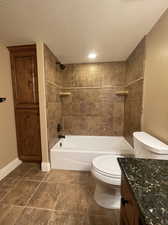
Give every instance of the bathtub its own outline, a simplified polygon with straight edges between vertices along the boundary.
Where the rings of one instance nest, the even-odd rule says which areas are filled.
[[[91,165],[92,159],[98,156],[103,155],[113,155],[113,157],[117,157],[120,155],[124,156],[133,155],[133,149],[125,139],[124,137],[120,136],[121,137],[115,136],[66,136],[65,139],[60,139],[60,140],[51,150],[51,168],[53,169],[74,170],[85,171],[89,171],[91,167]]]

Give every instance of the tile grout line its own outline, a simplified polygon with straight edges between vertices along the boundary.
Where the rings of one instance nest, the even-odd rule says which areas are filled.
[[[13,184],[15,185],[6,193],[2,199],[0,199],[0,203],[4,202],[3,201],[10,192],[12,192],[13,189],[17,187],[16,186],[21,182],[21,180],[17,180],[19,181],[15,183],[17,184]]]
[[[0,200],[0,203],[4,202],[3,201],[6,197],[12,190],[14,188],[12,188],[8,191],[7,192]]]
[[[28,206],[29,203],[37,191],[40,186],[43,182],[42,183],[43,179],[46,179],[44,178],[48,175],[46,174],[44,177],[39,183],[30,197],[27,201],[25,205],[26,206]],[[38,182],[37,180],[36,182]]]
[[[5,199],[8,194],[10,194],[10,191],[11,193],[13,189],[16,188],[17,184],[18,186],[21,181],[22,183],[22,178],[26,180],[24,181],[30,181],[32,180],[27,180],[25,179],[27,174],[34,168],[33,167],[29,168],[27,172],[24,172],[26,173],[22,176],[17,176],[19,177],[15,179],[19,179],[17,183],[1,198],[3,199],[0,199],[0,203],[4,204],[3,203],[4,198]],[[38,188],[43,181],[47,175],[47,172],[46,174],[42,180],[41,181],[33,180],[31,181],[34,182],[40,182],[38,186],[36,187],[34,192],[33,192],[30,198],[31,201],[31,197],[33,197],[34,193],[36,192],[36,188]],[[29,202],[28,203],[26,202],[25,207]],[[16,170],[18,168],[17,166]],[[12,176],[11,178],[13,179]],[[29,199],[27,200],[28,202]],[[17,206],[19,205],[14,205]],[[24,206],[19,206],[22,207]]]
[[[45,173],[41,180],[35,180],[36,178],[34,180],[32,179],[27,179],[27,181],[37,182],[39,183],[32,193],[30,197],[26,202],[26,204],[22,206],[20,206],[13,204],[12,204],[8,206],[15,207],[19,207],[23,210],[16,220],[16,222],[12,225],[17,225],[19,220],[21,217],[23,213],[26,208],[29,209],[43,210],[48,211],[49,214],[48,221],[45,222],[47,222],[46,225],[50,225],[52,224],[52,220],[54,213],[58,214],[59,215],[65,215],[69,214],[71,215],[73,214],[75,216],[79,215],[84,216],[88,216],[90,214],[88,210],[85,212],[81,213],[77,212],[73,213],[72,211],[55,209],[56,201],[53,208],[54,209],[44,208],[36,207],[32,206],[28,206],[29,203],[37,191],[41,184],[46,183],[53,183],[58,184],[60,183],[54,182],[48,182],[47,179],[46,179],[49,173]],[[88,185],[88,182],[85,184],[72,183],[72,185],[76,185],[83,186]],[[30,170],[26,172],[22,178],[26,179],[26,173],[27,175]],[[21,181],[19,180],[15,186],[16,187]],[[99,216],[105,216],[103,214]],[[60,184],[61,184],[65,184],[61,182]],[[36,176],[31,176],[34,177]],[[8,205],[7,203],[6,205]],[[99,215],[98,213],[97,215]]]
[[[18,182],[16,182],[16,184],[4,195],[2,199],[0,199],[0,203],[2,203],[3,204],[3,200],[7,197],[8,193],[9,195],[11,191],[12,192],[14,188],[16,188],[17,185],[22,181],[21,178],[23,178],[27,175],[26,174],[33,168],[29,168],[27,172],[24,172],[26,173],[22,176],[24,177],[20,176],[19,176],[15,179],[17,180],[18,178]],[[24,207],[22,206],[17,206],[20,207]],[[15,178],[10,177],[13,179]],[[16,168],[17,169],[19,166]],[[11,172],[12,173],[14,170]],[[4,203],[4,205],[5,204],[7,203]]]
[[[16,220],[14,224],[12,225],[17,225],[17,221],[19,220],[22,215],[22,213],[21,213],[17,219]],[[11,205],[14,207],[19,207],[23,208],[22,212],[24,211],[26,207],[27,206],[19,206]]]

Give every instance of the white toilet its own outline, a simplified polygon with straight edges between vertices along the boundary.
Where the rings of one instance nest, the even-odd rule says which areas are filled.
[[[93,159],[91,171],[96,181],[96,186],[94,194],[94,198],[98,205],[99,205],[105,208],[114,209],[120,208],[120,192],[121,176],[121,172],[117,159],[118,157],[122,157],[124,156],[116,155],[106,155],[104,156],[100,156]],[[140,158],[168,159],[168,145],[167,145],[155,138],[148,134],[144,132],[136,132],[133,134],[134,142],[134,153],[135,157]]]
[[[121,157],[119,155],[116,157],[112,155],[106,155],[104,156],[100,156],[93,159],[92,163],[92,167],[91,171],[93,175],[96,179],[96,187],[94,195],[94,198],[98,205],[99,205],[105,208],[119,208],[120,206],[120,192],[121,176],[121,172],[117,159],[117,157]]]

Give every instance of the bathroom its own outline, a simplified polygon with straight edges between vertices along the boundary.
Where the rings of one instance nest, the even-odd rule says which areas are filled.
[[[86,5],[75,1],[71,4],[49,1],[40,6],[32,1],[18,5],[19,0],[12,3],[0,2],[1,33],[0,50],[0,129],[1,136],[0,167],[0,225],[45,225],[62,224],[73,225],[81,224],[89,225],[160,224],[167,224],[168,219],[166,202],[167,174],[168,126],[167,117],[168,79],[167,74],[168,42],[167,38],[168,6],[166,1],[159,2],[153,1],[153,8],[143,0],[133,1],[118,1],[111,3],[107,1],[98,4],[93,1],[86,1]],[[119,16],[110,14],[115,11],[123,15],[122,21],[115,21]],[[102,21],[96,22],[94,16],[102,12]],[[95,15],[92,15],[89,3],[95,8]],[[57,23],[58,32],[49,26]],[[77,7],[79,11],[73,14],[72,6]],[[41,15],[36,21],[37,6]],[[139,8],[143,9],[143,14],[135,13]],[[71,22],[73,33],[69,27],[68,18]],[[88,20],[84,21],[85,16],[88,11]],[[59,20],[51,21],[51,17]],[[48,13],[48,18],[43,15]]]

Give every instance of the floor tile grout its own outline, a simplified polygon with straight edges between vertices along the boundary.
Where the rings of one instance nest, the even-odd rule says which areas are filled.
[[[18,185],[20,181],[19,181],[13,186],[15,187],[13,187],[6,193],[2,199],[0,199],[0,203],[4,200],[7,195]]]
[[[49,211],[44,213],[44,219],[47,218],[46,225],[50,225],[53,224],[53,221],[57,223],[57,219],[62,221],[58,225],[63,225],[67,219],[64,219],[68,216],[74,220],[73,218],[85,217],[96,216],[101,217],[102,221],[110,219],[111,212],[107,211],[102,208],[103,211],[93,203],[89,198],[92,198],[93,193],[92,190],[95,187],[92,185],[92,181],[88,175],[88,177],[83,174],[81,170],[74,174],[69,171],[68,172],[55,170],[55,172],[51,174],[51,172],[41,173],[40,169],[34,166],[28,168],[24,166],[14,174],[13,179],[18,176],[17,181],[7,193],[3,197],[0,201],[0,204],[10,206],[15,213],[15,208],[12,207],[19,207],[21,212],[17,217],[15,222],[13,222],[13,225],[17,225],[23,220],[24,216],[33,215],[32,220],[32,225],[34,225],[37,218],[37,215],[41,215],[41,219],[43,220],[43,211]],[[14,195],[13,194],[10,196],[15,196],[14,201],[8,197],[7,201],[2,202],[8,194],[18,186],[21,182],[25,182],[25,188],[30,188],[29,193],[26,198],[23,198],[23,201],[17,201],[20,199],[18,197],[20,188],[17,188]],[[63,198],[63,201],[69,201],[68,193],[72,194],[71,200],[75,201],[79,199],[79,204],[78,201],[72,207],[70,203],[62,203],[61,198]],[[75,197],[76,195],[73,196],[74,191],[70,192],[68,190],[68,185],[73,190],[73,186],[78,193],[79,191],[79,196]],[[111,211],[115,222],[111,225],[117,225],[116,221],[118,217],[118,211],[115,217],[115,211]],[[58,184],[58,188],[57,190],[59,197],[53,193]],[[43,184],[47,186],[41,191],[40,185],[44,185]],[[42,196],[46,191],[46,197],[41,201]],[[38,184],[33,184],[29,186],[29,182],[33,182]],[[9,186],[13,181],[9,179]],[[24,196],[24,189],[20,196]],[[33,199],[36,201],[32,204],[31,199]],[[67,185],[64,191],[63,185]],[[85,199],[87,203],[81,203]],[[86,222],[86,225],[90,225],[90,222]],[[23,171],[27,170],[24,174],[22,171],[23,167]],[[24,220],[24,225],[26,225],[26,220]],[[50,196],[52,201],[49,203]],[[51,185],[49,189],[47,185]],[[104,224],[101,221],[100,225]],[[23,204],[22,206],[16,204]],[[58,208],[56,206],[58,202]],[[47,195],[47,190],[49,190]],[[76,222],[73,224],[76,225]],[[9,202],[13,202],[12,204]],[[17,175],[20,174],[20,176]]]
[[[25,204],[25,206],[27,206],[33,197],[35,193],[36,193],[42,182],[40,182],[37,186],[32,194]]]
[[[45,179],[45,177],[46,175],[47,176],[47,172],[46,174],[44,177],[43,179],[42,177],[42,180],[37,182],[39,182],[39,185],[37,186],[32,194],[28,200],[25,205],[28,206],[29,203],[39,188],[42,183],[43,180],[44,179]]]

